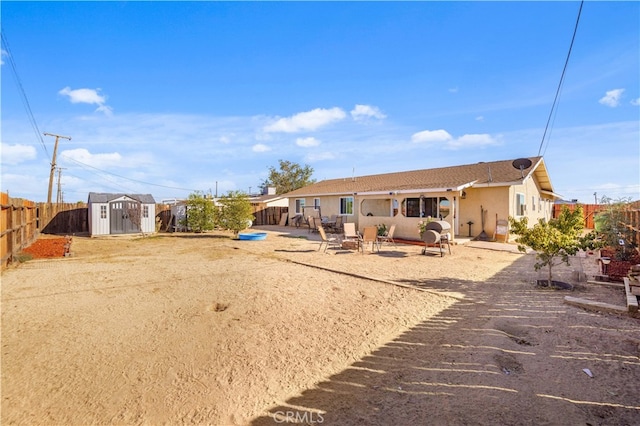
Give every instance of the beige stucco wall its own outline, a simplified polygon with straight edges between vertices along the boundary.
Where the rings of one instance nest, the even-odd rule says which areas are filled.
[[[322,216],[327,216],[338,215],[340,210],[340,198],[345,196],[321,196],[319,197],[306,197],[290,198],[288,204],[289,212],[289,216],[292,217],[296,214],[296,200],[305,199],[305,206],[313,206],[316,198],[320,200],[320,211]],[[358,206],[357,197],[354,196],[354,211],[353,215],[344,215],[345,222],[357,222],[356,218],[358,217]],[[312,209],[306,209],[307,214],[311,213]],[[290,223],[290,227],[294,225]]]
[[[525,213],[532,227],[540,218],[548,219],[552,217],[553,201],[550,197],[542,195],[534,178],[529,176],[522,184],[510,186],[489,186],[468,188],[464,190],[464,199],[461,195],[462,191],[453,191],[434,193],[403,193],[391,195],[365,195],[359,194],[354,196],[354,214],[345,216],[345,222],[355,222],[358,230],[368,226],[396,224],[395,236],[404,239],[419,240],[418,222],[427,218],[405,217],[402,212],[402,202],[405,198],[432,197],[444,197],[449,200],[450,210],[449,216],[443,219],[451,225],[453,240],[456,236],[469,238],[469,221],[474,222],[471,226],[471,238],[477,237],[483,230],[481,210],[484,210],[484,231],[490,239],[494,238],[497,220],[507,220],[511,216],[515,217],[516,205],[515,197],[517,193],[524,194],[526,209]],[[304,197],[306,206],[312,206],[316,197],[320,199],[321,212],[323,216],[339,215],[340,196]],[[290,217],[295,214],[295,198],[289,200]],[[372,212],[372,217],[366,214]]]
[[[363,206],[363,200],[368,200],[364,203],[367,207],[371,206],[384,205],[389,212],[387,216],[367,216],[368,211],[361,210],[361,214],[358,215],[357,226],[359,230],[367,226],[373,226],[384,224],[388,227],[392,224],[396,225],[394,237],[411,240],[419,240],[420,238],[418,225],[420,221],[426,220],[426,218],[412,217],[405,217],[402,211],[402,203],[405,198],[419,198],[421,194],[429,198],[433,197],[438,198],[443,197],[448,199],[451,207],[454,203],[454,198],[458,198],[457,192],[439,192],[426,194],[416,193],[406,193],[390,196],[378,195],[358,196],[357,203],[359,206]],[[454,222],[455,208],[450,207],[450,213],[444,220],[450,223],[452,231],[454,228]],[[379,211],[371,208],[372,213]],[[452,240],[455,238],[452,234]]]
[[[536,181],[532,178],[528,178],[520,185],[514,185],[511,189],[510,197],[513,201],[510,207],[510,215],[518,219],[523,216],[516,216],[516,208],[515,197],[517,193],[523,194],[525,199],[525,215],[528,219],[529,225],[533,226],[540,218],[548,220],[553,216],[553,205],[554,201],[548,196],[542,194]]]
[[[466,195],[465,199],[460,199],[460,216],[459,225],[456,234],[462,236],[469,238],[469,221],[474,222],[471,226],[471,237],[475,238],[483,231],[481,211],[485,210],[485,215],[484,232],[492,239],[496,228],[496,219],[507,219],[509,214],[509,187],[505,186],[496,186],[494,187],[471,188],[465,189]]]

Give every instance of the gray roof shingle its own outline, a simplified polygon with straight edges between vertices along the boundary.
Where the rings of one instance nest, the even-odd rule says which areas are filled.
[[[125,196],[129,197],[142,203],[143,204],[155,204],[156,202],[151,194],[136,194],[114,193],[101,193],[89,192],[88,203],[107,203],[115,199]]]
[[[474,184],[478,185],[492,183],[496,185],[522,181],[521,171],[513,166],[513,160],[491,161],[472,164],[419,170],[335,179],[324,180],[290,192],[282,195],[290,198],[303,196],[358,193],[392,191],[401,191],[455,188],[460,188]],[[529,157],[532,163],[530,167],[523,170],[524,177],[535,171],[542,185],[542,190],[553,191],[542,157]]]

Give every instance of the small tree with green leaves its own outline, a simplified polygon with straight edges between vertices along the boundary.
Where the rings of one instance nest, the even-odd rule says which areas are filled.
[[[195,232],[202,232],[214,229],[214,205],[211,199],[205,196],[203,192],[200,191],[196,191],[189,195],[186,205],[187,206],[185,218],[181,220],[181,225],[186,226]]]
[[[216,222],[220,228],[232,231],[237,238],[238,233],[250,226],[253,218],[252,206],[246,193],[239,191],[230,191],[217,200],[220,206],[216,213],[217,217]]]
[[[562,263],[570,265],[570,256],[574,255],[581,249],[585,250],[595,248],[597,244],[595,239],[596,235],[592,232],[583,236],[584,222],[582,206],[578,205],[573,211],[564,206],[558,218],[547,220],[541,219],[532,228],[528,228],[528,218],[524,217],[519,220],[509,217],[511,232],[519,237],[516,239],[519,251],[525,252],[527,246],[536,251],[536,257],[537,261],[534,266],[536,271],[548,265],[548,286],[552,285],[552,268]]]

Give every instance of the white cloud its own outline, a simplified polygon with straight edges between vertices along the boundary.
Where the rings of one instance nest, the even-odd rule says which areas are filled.
[[[105,115],[112,115],[112,108],[106,105],[106,97],[100,94],[101,89],[89,89],[85,88],[79,89],[72,89],[68,86],[58,92],[60,95],[67,96],[71,103],[85,103],[99,106],[96,110],[97,111],[105,113]]]
[[[113,109],[110,107],[106,105],[101,105],[95,110],[98,112],[103,112],[105,115],[110,116],[112,115]]]
[[[296,145],[300,146],[301,147],[314,147],[320,145],[320,141],[313,137],[309,137],[305,138],[297,138],[296,141]]]
[[[118,152],[110,153],[92,154],[87,149],[81,148],[76,149],[61,151],[61,159],[68,159],[100,169],[105,169],[116,166],[123,166],[123,157]]]
[[[479,116],[474,119],[479,122],[484,122],[484,116]]]
[[[272,149],[268,146],[263,144],[256,144],[252,147],[252,151],[255,152],[267,152],[271,150]]]
[[[4,65],[4,61],[3,57],[8,55],[7,50],[6,52],[3,48],[1,51],[0,49],[0,65]]]
[[[620,102],[621,97],[625,89],[615,89],[606,92],[605,96],[600,99],[599,103],[613,108],[618,106]]]
[[[370,118],[383,119],[387,116],[381,112],[378,107],[367,105],[363,105],[357,104],[351,112],[350,112],[353,119],[357,121],[361,121]]]
[[[6,164],[16,165],[24,161],[35,159],[37,155],[35,147],[28,145],[19,145],[21,144],[11,145],[3,143],[1,145],[1,163]]]
[[[316,153],[310,154],[305,157],[305,161],[312,162],[324,161],[328,160],[332,160],[336,158],[335,154],[331,152],[323,152],[319,153]]]
[[[497,145],[500,143],[490,135],[486,134],[467,134],[453,140],[447,142],[447,149],[458,149],[471,147],[476,148],[480,147]]]
[[[499,145],[499,142],[490,135],[486,134],[467,134],[457,138],[453,138],[451,134],[444,130],[442,129],[433,131],[427,130],[413,134],[411,139],[413,143],[427,144],[433,146],[440,146],[446,149],[455,150],[463,148],[472,147],[476,148],[486,146]]]
[[[452,137],[446,130],[441,129],[439,130],[435,130],[433,131],[427,130],[416,133],[412,135],[411,139],[413,143],[425,143],[429,144],[434,143],[441,143],[451,141]]]
[[[456,88],[451,88],[447,90],[451,93],[458,93],[459,90],[458,87],[454,87]]]
[[[638,106],[640,106],[640,98],[635,98],[637,99],[634,99],[630,101],[631,105]]]
[[[289,118],[282,118],[269,125],[264,127],[264,132],[276,132],[293,133],[303,131],[312,131],[329,124],[344,119],[346,115],[342,109],[336,107],[329,109],[323,109],[319,108],[306,112],[299,113]]]

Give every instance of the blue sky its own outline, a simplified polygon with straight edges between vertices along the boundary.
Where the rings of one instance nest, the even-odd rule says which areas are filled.
[[[256,191],[280,159],[311,166],[317,180],[510,159],[543,154],[556,193],[589,204],[597,197],[640,199],[640,2],[585,2],[556,109],[543,139],[577,19],[580,2],[13,2],[2,1],[2,152],[1,190],[13,196],[46,202],[54,139],[44,132],[72,137],[60,140],[57,159],[65,202],[86,201],[89,192],[151,193],[157,200],[186,197],[195,190],[222,194],[230,190]],[[57,172],[52,199],[57,191]]]

